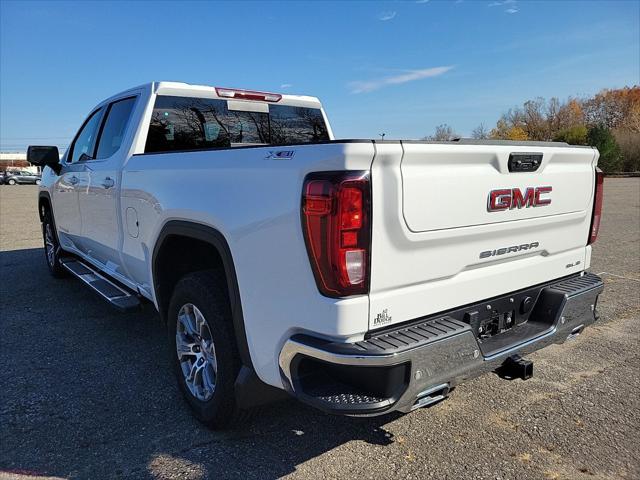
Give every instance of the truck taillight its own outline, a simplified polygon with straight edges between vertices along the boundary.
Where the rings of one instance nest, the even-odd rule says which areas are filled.
[[[596,168],[595,177],[595,185],[594,200],[591,224],[588,241],[587,245],[593,244],[597,239],[601,220],[603,196],[604,173],[598,168]]]
[[[307,250],[317,285],[321,293],[330,297],[339,297],[369,293],[369,263],[371,236],[370,229],[370,185],[368,171],[343,171],[341,172],[320,172],[307,175],[304,182],[302,200],[302,224]]]
[[[265,92],[261,92],[248,90],[234,89],[215,87],[216,93],[219,97],[246,100],[254,100],[272,102],[279,102],[282,98],[281,94]]]

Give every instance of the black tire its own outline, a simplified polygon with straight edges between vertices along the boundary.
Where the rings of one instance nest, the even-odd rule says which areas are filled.
[[[42,231],[43,236],[45,260],[51,275],[56,278],[64,278],[68,273],[64,267],[60,264],[60,254],[61,250],[57,235],[53,218],[50,210],[46,205],[43,209]],[[47,245],[47,232],[49,232],[51,242],[53,246],[53,253],[50,257]]]
[[[236,405],[234,384],[241,367],[241,362],[237,347],[224,277],[216,271],[208,270],[188,274],[180,279],[174,289],[168,310],[167,323],[171,359],[180,389],[196,417],[210,428],[217,429],[228,428],[244,419],[245,411],[239,410]],[[178,356],[176,346],[176,338],[179,326],[178,315],[182,307],[191,303],[202,313],[211,332],[217,365],[215,380],[215,388],[211,397],[206,401],[196,398],[187,385]]]
[[[9,179],[7,182],[8,185],[16,185],[17,183],[15,179]]]

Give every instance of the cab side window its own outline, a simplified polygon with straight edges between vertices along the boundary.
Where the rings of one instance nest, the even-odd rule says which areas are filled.
[[[77,135],[71,147],[70,153],[68,156],[68,161],[74,163],[80,160],[85,160],[94,158],[95,143],[104,109],[100,108],[91,114]]]
[[[120,148],[126,128],[134,106],[136,98],[132,97],[117,101],[111,104],[106,114],[106,119],[100,135],[96,156],[96,160],[110,157]]]

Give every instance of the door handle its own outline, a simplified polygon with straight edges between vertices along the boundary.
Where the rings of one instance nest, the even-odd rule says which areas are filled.
[[[78,177],[75,176],[75,175],[70,177],[69,181],[72,185],[76,185],[79,181]]]
[[[108,189],[114,186],[115,183],[113,179],[109,177],[106,177],[102,183],[103,187],[106,189]]]

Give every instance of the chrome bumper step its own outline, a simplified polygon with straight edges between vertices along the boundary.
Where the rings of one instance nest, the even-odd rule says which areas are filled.
[[[597,319],[597,300],[604,287],[602,278],[590,273],[585,273],[535,286],[400,325],[367,334],[364,339],[353,343],[328,340],[308,334],[296,334],[286,341],[278,357],[283,385],[288,392],[302,401],[330,413],[361,416],[379,415],[395,410],[403,412],[434,404],[448,396],[450,390],[465,380],[502,368],[513,378],[530,378],[533,373],[532,363],[518,358],[550,345],[562,343],[573,338]],[[535,299],[524,322],[488,339],[480,337],[471,324],[464,322],[466,311],[488,311],[487,304],[497,308],[500,313],[524,304],[524,298]]]
[[[63,267],[80,280],[109,304],[121,311],[130,311],[140,307],[140,301],[136,293],[126,287],[119,284],[113,280],[102,274],[89,265],[74,257],[66,257],[59,260]]]

